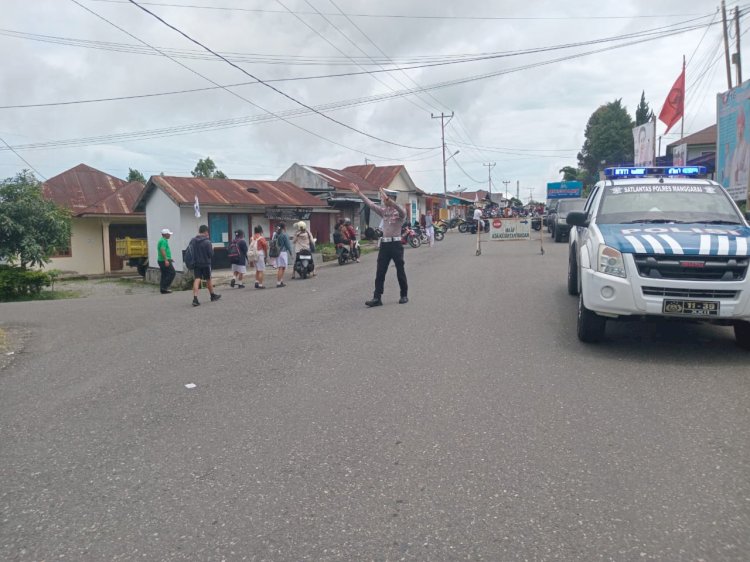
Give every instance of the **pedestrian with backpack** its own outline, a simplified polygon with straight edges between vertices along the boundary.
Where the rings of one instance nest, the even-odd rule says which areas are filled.
[[[254,235],[248,251],[248,259],[255,268],[255,289],[264,289],[265,257],[268,252],[268,244],[263,234],[263,230],[261,225],[254,226]]]
[[[248,245],[244,238],[244,230],[238,229],[235,233],[235,237],[228,247],[228,256],[232,269],[233,277],[230,283],[230,287],[245,288],[243,281],[246,272]]]
[[[204,224],[199,226],[198,235],[191,239],[186,254],[186,265],[193,270],[194,277],[193,286],[193,300],[192,304],[195,308],[200,305],[198,295],[202,282],[205,281],[212,302],[220,299],[221,295],[215,293],[212,278],[211,266],[213,255],[213,247],[210,239],[208,226]]]
[[[284,222],[280,222],[278,226],[278,233],[274,239],[278,247],[279,254],[277,258],[277,288],[285,287],[286,286],[283,280],[284,272],[288,265],[288,261],[289,255],[293,253],[293,248],[286,232],[286,226]]]

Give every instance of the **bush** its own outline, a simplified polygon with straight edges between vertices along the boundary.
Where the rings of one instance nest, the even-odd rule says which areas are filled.
[[[41,292],[43,288],[51,285],[53,281],[52,276],[46,272],[35,270],[30,270],[4,265],[0,265],[0,301],[11,301],[24,299],[25,297],[37,295]]]

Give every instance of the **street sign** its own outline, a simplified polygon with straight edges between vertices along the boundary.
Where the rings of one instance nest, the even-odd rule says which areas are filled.
[[[489,219],[490,225],[490,240],[497,241],[526,240],[530,240],[530,218],[502,218],[498,217]]]
[[[560,182],[551,182],[547,183],[547,198],[550,199],[577,198],[581,197],[582,191],[582,182],[578,181],[564,181]]]

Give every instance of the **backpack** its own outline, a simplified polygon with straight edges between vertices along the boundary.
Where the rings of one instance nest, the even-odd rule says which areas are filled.
[[[241,260],[240,259],[239,243],[239,239],[236,238],[230,242],[227,248],[227,253],[229,260],[230,264],[239,264]]]
[[[278,235],[275,235],[272,239],[269,246],[269,257],[274,258],[278,257],[280,254],[280,250],[278,240]]]
[[[193,270],[195,267],[195,255],[194,242],[192,239],[191,241],[186,249],[183,253],[183,259],[185,266],[188,270]]]
[[[249,246],[247,256],[248,262],[253,263],[257,263],[260,259],[260,255],[258,249],[258,239],[253,239]]]

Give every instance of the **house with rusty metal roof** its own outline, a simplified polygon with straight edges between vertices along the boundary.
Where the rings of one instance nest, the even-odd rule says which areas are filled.
[[[66,272],[85,274],[104,274],[120,271],[129,271],[128,265],[115,253],[115,239],[125,237],[146,238],[146,213],[134,211],[134,203],[144,188],[143,184],[136,182],[130,183],[84,164],[80,164],[47,180],[42,184],[44,196],[70,211],[72,219],[70,244],[65,252],[52,257],[50,267]]]
[[[149,255],[156,255],[156,248],[162,229],[167,228],[173,232],[170,243],[176,270],[184,271],[182,251],[196,234],[201,223],[208,225],[210,238],[214,246],[214,268],[230,267],[225,249],[237,230],[242,230],[247,238],[257,224],[262,226],[265,236],[269,237],[278,223],[283,221],[289,223],[303,220],[307,222],[312,233],[320,239],[330,225],[332,211],[326,202],[290,182],[165,176],[152,176],[133,206],[138,212],[145,212],[148,235]],[[147,273],[147,279],[158,279],[158,269],[154,260]]]
[[[303,165],[295,163],[280,176],[279,180],[290,181],[298,185],[317,197],[326,201],[332,208],[338,210],[340,218],[348,218],[363,231],[368,227],[377,227],[380,221],[379,217],[370,215],[370,210],[352,191],[352,184],[358,186],[362,193],[372,200],[379,201],[379,188],[398,192],[396,200],[401,205],[405,207],[410,221],[417,219],[426,212],[426,199],[428,194],[418,188],[403,165],[387,166],[378,166],[371,164],[350,166],[340,169]]]

